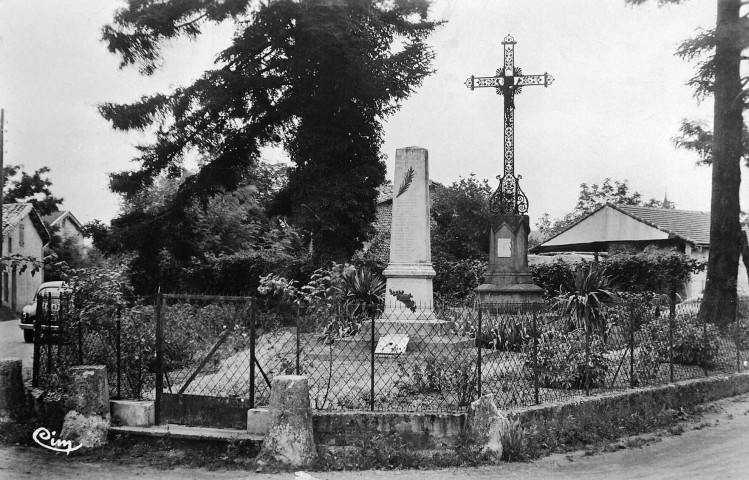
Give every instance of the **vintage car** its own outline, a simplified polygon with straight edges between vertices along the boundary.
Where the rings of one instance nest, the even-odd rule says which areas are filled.
[[[49,307],[54,314],[50,317],[50,325],[42,325],[43,330],[50,329],[53,333],[59,329],[57,324],[58,320],[56,313],[60,310],[61,297],[71,292],[71,289],[62,281],[43,282],[38,288],[31,303],[23,307],[19,327],[23,330],[24,340],[29,343],[34,341],[34,323],[37,312],[37,302],[40,297],[43,299],[42,304],[42,308],[45,313]]]

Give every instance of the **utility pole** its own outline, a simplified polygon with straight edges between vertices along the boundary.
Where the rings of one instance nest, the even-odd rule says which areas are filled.
[[[0,109],[0,256],[3,256],[4,237],[3,230],[3,201],[4,203],[3,195],[5,178],[4,177],[4,109]],[[2,279],[2,272],[0,272],[0,307],[2,304],[2,294],[3,290]]]

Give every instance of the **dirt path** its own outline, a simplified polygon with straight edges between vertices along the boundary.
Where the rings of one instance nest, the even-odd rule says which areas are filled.
[[[718,411],[707,415],[697,422],[684,424],[684,433],[680,435],[645,435],[651,442],[640,448],[630,448],[611,453],[590,455],[580,452],[569,455],[554,455],[529,464],[505,464],[493,467],[415,471],[313,472],[312,477],[319,480],[350,479],[372,480],[381,479],[415,479],[419,480],[492,478],[515,479],[592,480],[667,479],[719,479],[723,480],[749,478],[749,394],[740,397],[717,402]],[[36,478],[67,479],[71,478],[92,479],[160,478],[169,479],[291,479],[296,477],[293,473],[265,474],[243,471],[209,471],[201,469],[188,470],[184,469],[164,470],[146,466],[106,462],[88,463],[66,458],[38,448],[0,448],[0,479],[21,479]]]

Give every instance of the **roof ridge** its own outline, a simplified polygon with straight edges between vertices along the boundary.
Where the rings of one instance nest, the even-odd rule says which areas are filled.
[[[653,220],[647,219],[635,214],[634,212],[627,212],[625,208],[632,207],[650,211],[668,214],[677,212],[684,213],[706,215],[710,216],[710,212],[690,211],[685,210],[667,209],[652,207],[625,205],[619,205],[607,203],[609,205],[613,208],[639,221],[670,235],[677,237],[694,244],[702,244],[703,242],[698,241],[686,234],[682,232],[674,230],[672,226],[670,227],[655,223]]]
[[[655,207],[639,205],[627,205],[615,204],[611,203],[611,205],[614,205],[618,207],[631,208],[638,208],[651,210],[656,211],[671,212],[675,212],[696,213],[710,215],[710,212],[694,210],[674,209],[669,208]]]

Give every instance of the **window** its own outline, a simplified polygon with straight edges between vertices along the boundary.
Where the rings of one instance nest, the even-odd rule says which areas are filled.
[[[25,242],[25,234],[24,236],[25,230],[25,225],[26,224],[22,223],[19,226],[19,246],[23,247]]]
[[[12,238],[10,235],[8,238],[8,255],[12,254]]]

